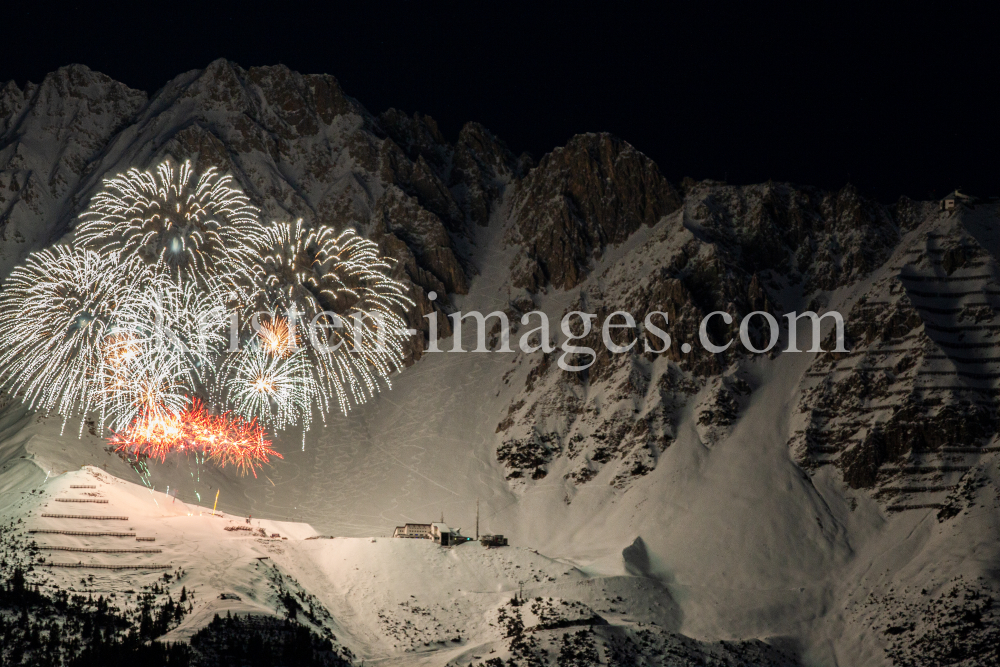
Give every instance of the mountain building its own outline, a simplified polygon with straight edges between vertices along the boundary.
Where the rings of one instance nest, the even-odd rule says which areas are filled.
[[[402,526],[397,526],[394,531],[393,538],[424,539],[431,539],[431,528],[432,524],[412,523],[407,523]]]
[[[957,208],[961,206],[970,206],[975,203],[974,198],[961,192],[957,189],[956,189],[940,201],[940,210],[947,211],[955,210]]]
[[[443,522],[436,522],[428,524],[409,523],[396,527],[393,534],[393,538],[416,539],[429,539],[442,546],[449,546],[473,540],[461,534],[459,529],[453,529]]]

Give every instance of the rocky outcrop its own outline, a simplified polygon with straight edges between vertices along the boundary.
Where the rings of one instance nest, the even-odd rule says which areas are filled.
[[[869,490],[892,511],[926,507],[950,507],[948,516],[956,516],[961,498],[952,492],[991,450],[1000,429],[997,406],[996,332],[1000,330],[994,296],[1000,293],[996,260],[959,217],[940,216],[934,210],[919,224],[905,223],[916,230],[887,263],[883,278],[874,282],[858,298],[847,316],[848,354],[820,356],[806,376],[800,410],[807,426],[793,434],[790,445],[803,467],[814,469],[829,465],[839,469],[848,487]]]
[[[477,123],[467,123],[460,132],[456,144],[453,158],[451,179],[454,191],[470,221],[481,226],[487,225],[491,213],[509,183],[523,176],[532,165],[529,157],[525,155],[517,160],[504,144],[484,127]]]
[[[609,244],[621,243],[642,225],[652,225],[680,206],[680,196],[661,174],[655,163],[627,143],[609,134],[588,134],[574,136],[566,145],[544,156],[536,167],[518,184],[511,206],[514,223],[506,242],[520,246],[523,253],[512,268],[514,285],[536,291],[549,285],[557,289],[569,289],[579,284],[587,272],[591,258]]]
[[[863,197],[850,184],[837,192],[825,192],[817,189],[770,182],[755,186],[734,187],[708,182],[687,184],[687,201],[697,200],[693,213],[707,237],[726,255],[727,264],[735,263],[749,273],[783,277],[792,284],[803,281],[807,291],[822,290],[827,291],[854,282],[882,264],[889,252],[900,241],[897,226],[889,209]]]
[[[889,209],[866,199],[849,187],[835,193],[774,183],[750,186],[684,181],[682,199],[670,200],[673,212],[653,219],[634,215],[619,229],[596,224],[613,205],[567,206],[572,196],[556,196],[566,179],[582,178],[575,191],[587,194],[591,176],[602,169],[600,160],[588,164],[584,177],[561,165],[554,176],[542,176],[553,165],[579,164],[581,147],[612,146],[613,140],[589,134],[541,160],[538,167],[518,185],[511,211],[519,214],[509,238],[518,238],[534,213],[524,202],[548,200],[550,209],[566,215],[546,218],[545,233],[562,233],[571,210],[584,210],[592,224],[569,226],[580,234],[564,244],[576,252],[586,244],[600,243],[602,250],[584,264],[574,263],[571,282],[581,294],[563,311],[580,310],[597,314],[591,334],[576,344],[595,350],[593,364],[583,373],[566,373],[552,363],[534,367],[514,409],[502,421],[504,441],[523,441],[545,413],[547,429],[560,437],[548,441],[546,455],[551,467],[561,459],[571,468],[565,477],[575,484],[587,483],[608,468],[608,483],[623,487],[654,468],[660,452],[675,438],[678,411],[698,394],[694,410],[695,428],[706,447],[726,438],[753,390],[738,369],[752,357],[737,339],[740,320],[758,310],[780,319],[787,310],[821,309],[829,291],[861,280],[883,265],[901,237]],[[646,314],[656,312],[652,323],[669,332],[673,342],[669,348],[649,330],[635,331],[614,342],[620,345],[635,344],[627,354],[611,354],[602,342],[601,324],[615,311],[626,311],[640,323]],[[729,326],[718,315],[708,321],[707,335],[714,344],[737,341],[721,354],[710,353],[699,343],[699,324],[714,311],[724,311],[734,318]],[[749,339],[756,349],[766,349],[772,335],[762,315],[750,319]],[[518,285],[517,268],[546,266],[533,260],[540,246],[527,244],[516,263],[512,281]],[[615,186],[632,194],[614,196],[639,202],[635,194],[652,188],[635,186],[635,178]],[[780,301],[791,291],[802,307]],[[540,288],[540,280],[524,284],[526,289]],[[623,254],[618,248],[627,241],[629,249]],[[781,348],[777,345],[768,354],[775,357]],[[610,180],[601,193],[611,193]],[[550,262],[559,254],[547,253]]]
[[[22,91],[11,82],[0,88],[0,244],[0,272],[4,275],[29,252],[64,232],[81,204],[80,186],[92,173],[94,163],[114,135],[130,122],[146,102],[146,95],[80,65],[72,65],[47,75],[40,85],[28,84]]]

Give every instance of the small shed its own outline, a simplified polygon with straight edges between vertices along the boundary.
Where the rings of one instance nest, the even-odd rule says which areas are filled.
[[[482,535],[480,539],[482,546],[491,547],[508,546],[508,540],[502,535],[497,534],[495,535],[490,535]]]
[[[974,203],[973,197],[962,193],[957,189],[951,193],[944,197],[940,202],[939,209],[943,211],[951,211],[961,206],[968,206]]]
[[[442,522],[438,522],[431,524],[431,539],[442,546],[450,546],[452,543],[452,538],[454,531],[446,524]]]

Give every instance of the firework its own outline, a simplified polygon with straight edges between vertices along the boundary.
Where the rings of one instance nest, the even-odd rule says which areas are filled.
[[[289,327],[287,319],[275,316],[271,316],[262,322],[258,318],[259,326],[257,333],[260,339],[260,343],[267,354],[274,357],[284,358],[290,356],[302,343],[299,335],[293,335],[293,330]]]
[[[273,347],[265,336],[259,336],[247,343],[224,362],[220,376],[219,390],[220,402],[240,414],[277,429],[282,429],[295,424],[301,424],[304,432],[309,429],[313,418],[313,404],[318,401],[322,407],[322,393],[315,380],[314,371],[303,348],[291,351],[286,343],[279,348],[279,354],[272,353]],[[270,333],[273,329],[261,327]]]
[[[173,363],[167,357],[178,354],[187,363],[187,371],[174,367],[175,376],[182,377],[192,392],[211,383],[220,349],[225,341],[224,330],[226,318],[225,291],[215,280],[200,286],[193,283],[178,284],[166,276],[152,276],[144,289],[134,292],[122,300],[116,313],[112,339],[107,346],[106,356],[112,358],[127,357],[131,368]]]
[[[5,383],[15,392],[20,392],[30,407],[47,412],[54,411],[67,419],[76,412],[82,415],[100,410],[104,389],[100,379],[104,373],[103,343],[113,320],[118,301],[127,291],[122,267],[94,252],[57,244],[52,248],[32,253],[23,265],[14,269],[0,294],[0,367],[4,368]]]
[[[175,452],[194,452],[203,453],[220,466],[233,465],[243,474],[250,472],[256,477],[256,469],[269,462],[271,457],[283,458],[266,438],[263,428],[254,420],[247,420],[240,416],[227,413],[216,415],[209,413],[198,399],[194,399],[190,407],[178,415],[142,415],[120,433],[115,433],[109,441],[117,451],[157,458],[162,462],[168,454]]]
[[[107,417],[112,428],[118,430],[140,418],[153,420],[179,414],[189,403],[188,396],[205,389],[212,378],[217,356],[224,337],[222,333],[225,312],[219,293],[190,284],[179,285],[166,276],[150,276],[140,288],[120,299],[107,337],[102,344],[102,424]]]
[[[128,452],[135,455],[143,455],[165,461],[167,455],[182,448],[186,423],[185,414],[141,415],[120,432],[112,431],[113,435],[107,439],[117,452]]]
[[[132,169],[126,173],[104,181],[104,188],[93,197],[88,208],[80,217],[76,229],[76,240],[85,246],[124,263],[130,263],[137,259],[181,282],[193,281],[203,284],[213,278],[223,278],[233,285],[248,277],[257,256],[254,240],[261,232],[256,210],[230,175],[222,175],[213,167],[196,177],[189,160],[178,168],[167,160],[156,167],[155,172]]]
[[[210,432],[207,452],[212,460],[222,467],[233,464],[243,475],[248,471],[256,477],[256,469],[269,462],[271,456],[282,458],[281,454],[274,450],[271,442],[264,437],[264,429],[254,420],[247,421],[242,417],[226,413],[213,419],[214,428]]]
[[[287,313],[299,338],[306,337],[311,344],[304,346],[321,392],[314,396],[321,413],[326,411],[325,403],[335,402],[345,415],[352,403],[362,403],[379,391],[379,381],[389,384],[388,377],[401,366],[405,324],[398,313],[403,306],[413,304],[404,294],[404,285],[390,277],[391,265],[379,256],[376,244],[359,237],[351,229],[337,235],[331,228],[310,229],[300,219],[294,223],[271,223],[264,238],[265,253],[258,269],[257,281],[260,286],[255,305],[269,310]]]
[[[112,430],[121,430],[138,419],[156,419],[176,416],[185,410],[190,403],[191,380],[197,373],[188,360],[181,352],[166,349],[152,350],[139,347],[132,360],[125,364],[115,366],[109,363],[103,367],[101,403],[101,424],[106,420]]]
[[[301,423],[304,436],[317,412],[322,418],[335,403],[343,413],[374,395],[401,366],[405,324],[398,312],[412,303],[404,294],[403,284],[391,278],[391,264],[379,256],[376,245],[349,231],[337,234],[328,228],[309,228],[301,221],[261,226],[255,209],[231,177],[212,168],[197,176],[189,161],[178,167],[166,161],[151,171],[132,170],[104,182],[75,227],[75,245],[60,245],[33,254],[11,274],[0,297],[0,365],[4,370],[3,383],[33,408],[70,417],[92,415],[115,434],[110,440],[117,449],[164,460],[171,452],[194,449],[220,464],[252,472],[276,454],[263,428],[281,429]],[[220,360],[227,317],[244,312],[254,331],[242,331],[243,346]],[[205,409],[197,396],[210,396],[214,405],[231,410],[220,415]]]

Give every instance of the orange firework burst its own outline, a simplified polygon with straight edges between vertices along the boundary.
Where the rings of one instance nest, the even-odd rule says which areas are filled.
[[[272,317],[269,321],[260,323],[258,334],[267,353],[274,357],[284,358],[290,356],[300,343],[297,336],[291,337],[287,320],[277,317]]]
[[[192,451],[204,453],[221,467],[230,464],[236,466],[243,475],[248,471],[256,477],[256,469],[269,461],[271,456],[284,458],[273,449],[271,441],[266,439],[266,433],[255,419],[248,421],[239,416],[228,413],[217,415],[209,413],[199,399],[194,399],[190,407],[179,414],[171,414],[164,411],[149,411],[135,420],[121,433],[116,433],[108,440],[117,452],[125,451],[165,460],[167,454],[176,451]]]

